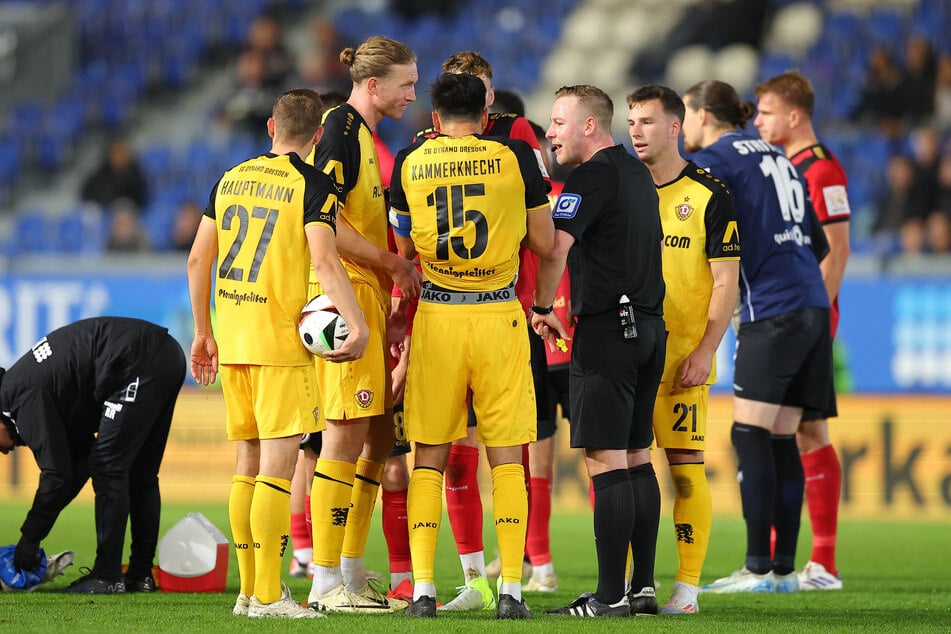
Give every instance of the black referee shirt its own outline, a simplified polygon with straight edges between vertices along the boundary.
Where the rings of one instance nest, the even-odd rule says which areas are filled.
[[[554,218],[555,227],[572,235],[576,241],[568,255],[572,312],[578,315],[595,314],[617,308],[620,296],[626,294],[637,311],[662,317],[665,286],[662,273],[661,252],[663,236],[658,207],[658,198],[653,180],[647,168],[620,145],[598,151],[592,158],[576,167],[570,174],[555,207]]]

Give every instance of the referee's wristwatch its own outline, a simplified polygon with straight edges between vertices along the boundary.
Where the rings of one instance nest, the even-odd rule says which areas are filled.
[[[541,307],[534,304],[531,308],[532,312],[539,315],[545,315],[549,314],[553,312],[553,304],[546,307]]]

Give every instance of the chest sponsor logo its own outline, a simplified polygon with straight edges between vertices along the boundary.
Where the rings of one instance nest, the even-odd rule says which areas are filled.
[[[664,240],[664,245],[667,247],[683,249],[689,249],[691,242],[690,236],[665,235]]]
[[[553,219],[570,219],[575,217],[581,202],[581,196],[573,193],[563,193],[557,199],[553,213]]]

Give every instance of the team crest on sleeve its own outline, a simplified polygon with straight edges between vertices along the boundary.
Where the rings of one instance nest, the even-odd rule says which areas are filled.
[[[831,217],[846,216],[850,214],[850,207],[846,189],[843,185],[836,185],[823,188],[823,196],[826,206],[827,215]]]
[[[556,201],[552,217],[555,219],[569,219],[574,218],[581,203],[581,196],[573,193],[561,193]]]
[[[676,217],[681,221],[686,221],[692,214],[694,210],[693,206],[689,204],[689,198],[685,196],[684,202],[676,205],[675,206]]]
[[[360,389],[355,394],[355,398],[357,403],[360,408],[365,409],[371,405],[374,399],[374,394],[371,390],[365,389]]]

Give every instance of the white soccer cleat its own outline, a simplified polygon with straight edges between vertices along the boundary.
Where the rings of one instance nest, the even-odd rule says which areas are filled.
[[[279,599],[271,603],[263,604],[254,595],[250,599],[247,614],[248,618],[283,618],[290,619],[313,618],[326,618],[326,616],[303,606],[294,601],[288,588],[282,584],[282,594]]]
[[[670,599],[659,608],[659,613],[664,614],[694,614],[699,612],[698,599],[699,587],[694,585],[688,584],[683,582],[675,581],[673,586],[673,590]]]
[[[66,550],[51,556],[47,557],[47,568],[41,583],[45,583],[64,573],[65,569],[73,563],[75,555],[74,551]]]
[[[558,581],[556,575],[550,575],[538,578],[532,576],[528,582],[522,586],[522,592],[531,592],[552,593],[558,591]]]
[[[753,573],[745,567],[726,577],[718,579],[711,584],[702,586],[700,591],[706,593],[740,593],[744,592],[757,593],[770,593],[774,591],[774,576],[772,572],[761,574]]]
[[[362,591],[354,592],[359,596],[377,603],[388,603],[393,611],[403,611],[410,603],[398,598],[390,598],[381,588],[386,588],[384,582],[380,579],[368,575],[366,587]]]
[[[378,593],[372,593],[356,594],[350,590],[342,583],[327,592],[322,594],[311,592],[308,598],[308,608],[323,611],[372,614],[391,613],[395,611],[394,605],[398,600],[386,598]],[[405,602],[399,601],[399,605],[406,606]]]
[[[840,576],[830,574],[823,565],[813,561],[809,561],[797,575],[799,587],[801,591],[824,590],[840,590],[844,587]]]
[[[236,616],[247,616],[249,608],[250,601],[248,596],[244,594],[239,594],[235,601],[232,612]]]
[[[458,593],[456,597],[448,603],[436,608],[441,611],[469,611],[496,610],[497,602],[486,577],[478,577],[471,580],[464,585],[457,587]]]

